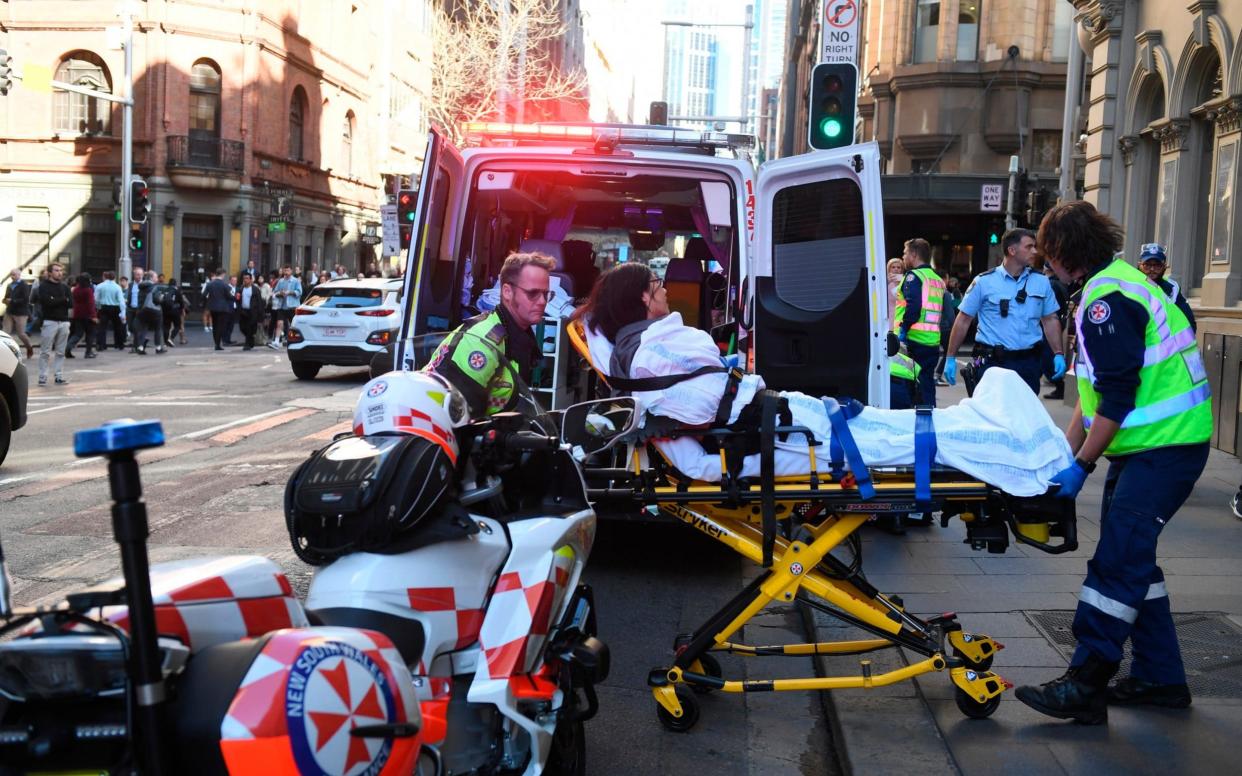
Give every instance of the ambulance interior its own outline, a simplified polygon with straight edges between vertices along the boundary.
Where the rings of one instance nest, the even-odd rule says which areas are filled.
[[[652,170],[562,170],[486,167],[477,172],[463,227],[458,268],[455,320],[462,320],[498,302],[498,275],[504,259],[511,251],[539,251],[557,261],[552,283],[564,291],[549,306],[548,316],[568,316],[573,309],[557,301],[581,303],[587,298],[601,272],[621,261],[644,262],[664,277],[671,310],[681,313],[684,323],[714,332],[723,344],[729,343],[733,304],[740,281],[739,241],[734,206],[737,194],[728,178],[706,179],[702,171]]]

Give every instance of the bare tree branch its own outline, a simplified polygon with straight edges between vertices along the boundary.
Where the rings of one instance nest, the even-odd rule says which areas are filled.
[[[557,65],[557,55],[566,31],[565,21],[559,17],[557,0],[480,0],[460,8],[454,17],[438,11],[433,25],[432,96],[429,117],[455,143],[461,145],[466,122],[501,119],[502,101],[512,106],[521,101],[522,110],[513,113],[530,117],[554,116],[556,105],[566,100],[585,101],[587,80],[583,70],[564,71]]]

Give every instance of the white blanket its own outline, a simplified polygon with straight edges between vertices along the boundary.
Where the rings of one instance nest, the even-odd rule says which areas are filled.
[[[1051,477],[1071,464],[1072,456],[1068,443],[1035,394],[1014,371],[993,367],[985,372],[972,397],[952,406],[932,411],[937,445],[936,463],[960,470],[1015,496],[1034,496],[1046,492]],[[870,467],[913,465],[915,458],[915,411],[867,408],[848,423],[863,460]],[[720,480],[720,457],[707,454],[694,438],[657,441],[656,445],[679,471],[700,481]],[[827,473],[830,461],[828,440],[832,431],[821,399],[794,392],[786,392],[795,425],[807,426],[823,444],[817,448],[818,470]],[[795,475],[809,472],[808,450],[802,437],[790,436],[787,442],[778,442],[775,461],[776,475]],[[758,476],[760,468],[757,454],[744,459],[743,476]]]

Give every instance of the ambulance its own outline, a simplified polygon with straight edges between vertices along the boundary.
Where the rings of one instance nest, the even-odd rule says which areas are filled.
[[[429,133],[405,275],[403,339],[449,329],[497,303],[497,277],[504,258],[515,250],[539,250],[557,261],[553,282],[563,300],[585,300],[602,269],[625,260],[662,266],[670,305],[689,324],[711,332],[724,355],[735,353],[773,389],[858,398],[876,406],[888,406],[887,304],[878,146],[868,143],[752,164],[753,137],[664,126],[605,124],[524,124],[482,123],[469,125],[467,147],[459,150],[435,129]],[[556,409],[587,397],[586,369],[568,348],[564,330],[571,306],[553,305],[540,333],[548,364],[531,386]],[[396,367],[406,358],[398,348]]]

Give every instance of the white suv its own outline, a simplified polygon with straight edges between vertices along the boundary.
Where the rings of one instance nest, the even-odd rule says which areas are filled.
[[[0,331],[0,464],[4,460],[9,449],[12,432],[25,425],[27,418],[27,395],[28,391],[26,366],[22,363],[20,346],[7,334]]]
[[[395,340],[401,325],[401,303],[402,279],[339,279],[315,286],[301,305],[295,310],[288,336],[288,355],[293,372],[298,379],[310,380],[315,378],[323,365],[369,366],[374,356]]]

